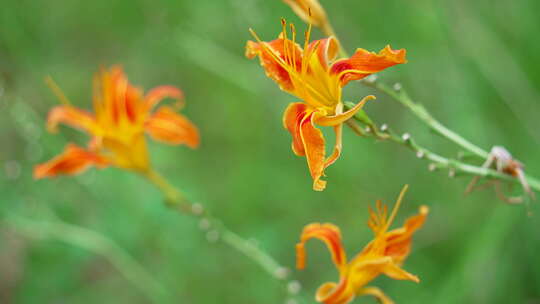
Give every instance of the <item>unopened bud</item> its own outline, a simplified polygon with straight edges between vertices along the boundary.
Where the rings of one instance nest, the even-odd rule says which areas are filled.
[[[418,152],[417,150],[416,156],[419,158],[423,158],[425,154],[424,155],[424,151],[419,150]]]
[[[290,6],[292,9],[304,22],[312,24],[314,26],[322,28],[328,26],[328,21],[326,13],[324,9],[321,5],[318,0],[283,0],[286,4]]]
[[[401,83],[396,83],[393,85],[393,89],[396,91],[400,91],[402,88],[402,87]]]
[[[386,132],[388,129],[388,125],[387,124],[383,124],[380,128],[380,129],[382,132]]]
[[[402,139],[405,141],[411,140],[410,139],[411,137],[409,133],[405,133],[402,135]]]

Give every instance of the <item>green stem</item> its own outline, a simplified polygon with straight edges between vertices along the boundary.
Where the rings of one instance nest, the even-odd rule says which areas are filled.
[[[386,130],[382,133],[373,133],[370,129],[370,132],[365,132],[360,135],[357,130],[358,130],[359,126],[351,126],[353,123],[348,122],[348,124],[355,133],[361,136],[370,136],[380,140],[387,140],[401,145],[417,153],[417,156],[427,159],[433,162],[435,165],[434,169],[440,169],[445,168],[454,170],[457,173],[463,173],[488,178],[494,178],[507,181],[518,182],[516,178],[489,168],[480,167],[468,164],[456,159],[448,158],[442,156],[418,144],[409,136],[405,138],[399,136],[389,130]],[[535,190],[540,191],[540,184],[535,179],[531,179],[528,177],[529,186]],[[360,117],[354,116],[353,120],[360,122],[365,122]],[[350,109],[353,103],[346,103],[344,107]]]
[[[368,86],[375,88],[380,91],[387,94],[395,100],[399,102],[407,108],[434,131],[438,134],[446,138],[466,150],[486,160],[489,156],[488,152],[475,145],[458,134],[444,126],[438,121],[420,104],[413,101],[408,95],[404,89],[395,90],[383,83],[375,81],[373,82],[364,82],[363,83]]]
[[[209,212],[200,205],[192,203],[184,197],[182,193],[157,172],[153,170],[149,170],[141,174],[152,183],[165,195],[167,206],[182,213],[197,217],[205,223],[206,229],[216,237],[221,239],[225,243],[255,262],[273,277],[285,283],[287,276],[287,269],[279,264],[273,257],[251,242],[244,239],[224,226],[221,222],[210,215]]]

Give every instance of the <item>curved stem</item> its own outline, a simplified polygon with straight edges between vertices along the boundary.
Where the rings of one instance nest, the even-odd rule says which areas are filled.
[[[488,152],[475,145],[458,134],[444,126],[438,121],[419,103],[415,103],[408,95],[404,89],[395,90],[383,83],[377,81],[371,82],[364,81],[361,83],[374,88],[388,95],[406,107],[422,121],[438,134],[453,142],[457,145],[481,158],[486,159],[490,156]]]
[[[219,238],[225,243],[255,262],[269,274],[273,277],[285,283],[288,275],[287,268],[279,264],[273,257],[251,242],[244,239],[235,233],[231,231],[218,220],[210,215],[210,213],[199,204],[190,202],[184,196],[179,190],[168,182],[168,180],[155,171],[151,169],[145,172],[140,173],[158,188],[164,195],[166,199],[167,206],[182,213],[197,217],[204,223],[204,228],[208,230],[209,238]]]

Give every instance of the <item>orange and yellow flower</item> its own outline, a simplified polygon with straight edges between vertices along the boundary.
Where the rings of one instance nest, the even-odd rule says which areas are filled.
[[[404,49],[394,50],[387,46],[377,54],[363,49],[357,49],[354,55],[349,58],[335,60],[339,47],[338,41],[332,37],[321,39],[309,43],[311,26],[306,33],[305,43],[303,48],[296,43],[296,33],[291,23],[291,38],[287,37],[287,24],[283,19],[282,23],[283,29],[278,39],[268,42],[264,42],[252,31],[257,42],[248,41],[246,48],[246,57],[251,58],[258,56],[267,76],[275,81],[281,89],[299,98],[301,101],[289,105],[284,114],[283,121],[284,127],[293,135],[292,150],[297,156],[306,156],[309,169],[313,180],[313,189],[320,191],[325,188],[326,182],[321,179],[326,168],[337,160],[341,152],[342,146],[342,124],[360,110],[366,101],[375,97],[367,96],[354,107],[345,112],[342,100],[342,87],[353,80],[358,80],[394,65],[406,62]],[[336,136],[336,141],[333,152],[329,157],[325,156],[325,140],[321,131],[314,126],[333,126]]]
[[[423,224],[428,213],[428,206],[421,206],[418,214],[408,219],[403,227],[388,231],[396,214],[406,189],[404,188],[389,218],[388,209],[378,201],[376,207],[378,211],[374,212],[370,207],[370,217],[368,225],[374,233],[375,237],[358,255],[348,262],[341,240],[341,234],[339,228],[329,223],[323,224],[315,223],[307,225],[304,229],[300,241],[297,245],[297,267],[302,270],[306,264],[305,243],[313,237],[324,241],[332,255],[333,261],[340,275],[339,283],[328,282],[321,285],[316,294],[316,301],[328,304],[341,304],[350,303],[356,296],[365,295],[375,296],[381,303],[386,304],[394,303],[377,287],[366,287],[367,284],[378,276],[384,274],[391,278],[398,280],[407,280],[419,282],[419,278],[400,268],[409,254],[411,249],[412,236]]]
[[[143,90],[130,84],[121,67],[115,66],[108,70],[102,70],[94,80],[94,92],[93,101],[94,113],[79,109],[67,103],[53,108],[49,113],[47,123],[48,129],[53,132],[57,131],[58,124],[62,123],[90,134],[91,139],[86,149],[70,143],[62,154],[45,163],[36,166],[34,170],[35,178],[52,177],[61,174],[77,174],[92,166],[100,168],[111,166],[143,172],[149,169],[149,160],[145,136],[145,132],[156,140],[171,144],[184,144],[195,149],[199,143],[199,136],[197,128],[185,117],[175,112],[171,106],[164,105],[153,111],[154,107],[164,98],[171,98],[182,102],[183,92],[174,86],[159,86],[144,94]]]

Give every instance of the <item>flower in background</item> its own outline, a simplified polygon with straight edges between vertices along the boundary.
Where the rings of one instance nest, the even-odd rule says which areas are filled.
[[[340,275],[339,283],[328,282],[321,285],[316,294],[316,301],[328,304],[343,304],[351,302],[357,295],[373,295],[383,304],[393,303],[381,290],[375,287],[366,287],[367,284],[378,276],[384,274],[391,278],[398,280],[407,280],[419,282],[417,277],[402,269],[401,266],[409,254],[411,249],[412,236],[423,224],[428,213],[428,206],[421,206],[418,214],[408,219],[403,227],[388,231],[397,212],[407,187],[404,187],[389,218],[387,206],[383,206],[379,200],[376,205],[376,212],[369,208],[370,216],[368,225],[374,233],[374,238],[358,255],[348,262],[341,240],[341,234],[339,228],[332,224],[323,224],[315,223],[307,225],[302,232],[300,243],[297,244],[297,267],[302,270],[306,264],[305,243],[312,238],[317,238],[325,242],[332,255],[333,261]]]
[[[175,145],[184,144],[195,149],[199,143],[199,136],[197,128],[185,117],[175,112],[171,106],[161,106],[154,111],[154,107],[164,98],[172,98],[180,102],[183,98],[182,92],[177,88],[170,86],[159,86],[144,94],[142,89],[132,86],[129,82],[121,67],[115,66],[108,70],[102,70],[94,80],[93,113],[79,109],[67,103],[53,108],[48,114],[47,127],[52,132],[56,132],[59,122],[88,133],[91,137],[88,148],[83,148],[73,144],[69,144],[62,154],[45,163],[36,166],[34,170],[35,178],[51,177],[61,174],[73,175],[81,172],[92,166],[101,167],[114,166],[126,169],[144,172],[150,167],[145,135],[146,133],[156,140]],[[53,89],[65,100],[58,88],[53,85]]]
[[[267,76],[275,81],[281,89],[299,98],[301,101],[289,105],[284,114],[283,120],[284,126],[293,136],[292,151],[299,156],[306,156],[311,175],[313,179],[313,189],[320,191],[325,188],[326,182],[321,179],[326,168],[337,160],[341,152],[342,123],[349,119],[359,111],[367,100],[375,98],[368,95],[354,107],[345,113],[341,98],[343,86],[351,81],[360,79],[394,65],[406,62],[404,49],[394,50],[387,46],[377,54],[363,49],[357,49],[354,55],[349,58],[335,60],[339,47],[337,40],[331,37],[309,42],[311,27],[307,30],[303,49],[296,42],[296,31],[291,23],[291,39],[287,35],[287,23],[282,19],[283,30],[277,39],[269,42],[263,42],[255,33],[251,31],[257,42],[248,41],[246,48],[246,56],[251,59],[258,56]],[[314,125],[325,126],[332,126],[336,134],[336,141],[333,152],[327,159],[325,155],[325,140],[321,131]]]

